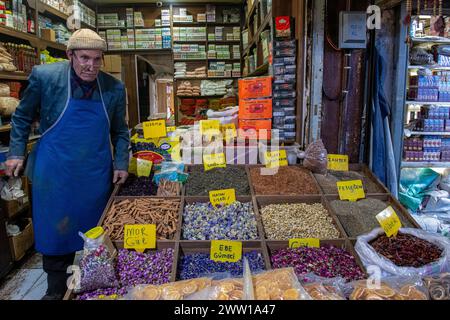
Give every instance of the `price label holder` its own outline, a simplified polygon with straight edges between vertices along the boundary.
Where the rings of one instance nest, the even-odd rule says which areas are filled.
[[[399,218],[394,209],[390,206],[384,210],[376,216],[376,218],[385,232],[388,238],[389,237],[395,236],[397,235],[400,228],[402,227],[401,222]]]
[[[144,139],[149,139],[165,137],[167,136],[166,121],[162,119],[160,120],[155,120],[144,122],[143,125]]]
[[[314,248],[320,248],[320,239],[310,238],[292,238],[294,239],[289,239],[289,248],[307,247]]]
[[[150,161],[143,159],[139,159],[138,157],[137,162],[137,176],[140,177],[148,177],[150,176],[153,163]]]
[[[206,171],[213,170],[211,169],[218,168],[226,168],[226,164],[224,152],[219,154],[207,154],[203,155],[204,169]]]
[[[288,164],[286,150],[279,150],[275,151],[267,151],[265,154],[265,164],[266,168],[272,169],[277,167],[288,166]]]
[[[143,252],[147,249],[152,249],[156,248],[156,227],[155,223],[150,225],[125,225],[124,232],[124,249],[134,249],[139,252]]]
[[[211,241],[210,256],[210,260],[217,262],[237,262],[241,260],[242,256],[242,242],[238,241],[214,240]]]
[[[209,192],[209,196],[211,204],[215,207],[220,206],[218,205],[226,206],[230,205],[235,202],[236,202],[236,196],[235,189],[226,189],[222,190],[214,190]]]
[[[365,198],[365,194],[362,181],[360,180],[353,180],[351,181],[343,181],[337,182],[337,186],[340,198],[340,200],[344,201],[347,200],[354,202],[360,199],[364,199]]]
[[[348,155],[347,155],[328,154],[328,170],[339,171],[349,171],[349,159]]]

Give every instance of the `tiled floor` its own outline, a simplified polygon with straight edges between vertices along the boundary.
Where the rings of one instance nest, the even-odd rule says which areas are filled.
[[[46,275],[42,269],[42,256],[36,252],[24,262],[19,268],[14,270],[2,280],[0,287],[0,300],[40,300],[45,294],[47,288]]]

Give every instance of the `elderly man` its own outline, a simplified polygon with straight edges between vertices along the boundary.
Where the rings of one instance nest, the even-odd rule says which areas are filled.
[[[30,127],[35,118],[40,117],[40,131],[42,136],[27,160],[26,173],[32,181],[32,204],[36,251],[43,253],[43,266],[47,276],[48,287],[46,296],[42,299],[61,299],[66,291],[67,269],[73,263],[75,252],[83,248],[83,242],[78,233],[87,231],[96,225],[105,207],[110,194],[112,183],[122,183],[127,179],[128,161],[129,132],[125,120],[125,91],[123,83],[109,75],[100,71],[106,44],[97,33],[88,29],[82,29],[75,32],[70,39],[67,48],[67,55],[70,61],[35,67],[30,76],[28,85],[20,104],[13,116],[9,155],[6,163],[8,176],[17,176],[23,166]],[[114,162],[110,143],[114,148]]]

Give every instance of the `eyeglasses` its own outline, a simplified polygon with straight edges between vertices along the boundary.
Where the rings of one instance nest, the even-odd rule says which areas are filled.
[[[88,58],[90,57],[82,56],[80,57],[73,53],[73,56],[79,61],[80,65],[84,68],[92,67],[93,68],[100,68],[103,64],[103,59],[104,58],[100,57],[94,59]]]

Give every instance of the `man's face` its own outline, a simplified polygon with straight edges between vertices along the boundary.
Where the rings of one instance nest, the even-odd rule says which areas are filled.
[[[84,81],[90,82],[95,81],[97,77],[103,62],[103,54],[101,50],[69,50],[67,54],[72,64],[76,74]]]

